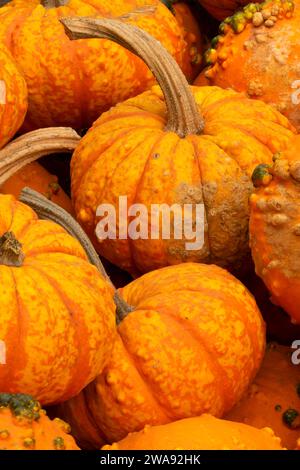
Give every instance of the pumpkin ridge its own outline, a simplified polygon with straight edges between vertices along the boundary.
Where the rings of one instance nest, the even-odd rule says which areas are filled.
[[[93,126],[94,129],[99,126],[110,122],[115,121],[129,117],[135,117],[136,115],[148,117],[149,116],[154,119],[165,124],[165,121],[162,116],[161,116],[156,113],[149,111],[143,110],[145,109],[135,104],[130,104],[125,101],[123,104],[134,109],[134,110],[139,109],[139,114],[135,111],[130,112],[128,111],[121,112],[116,115],[109,113],[109,111],[105,113],[97,120]],[[149,125],[138,126],[138,127],[147,128]],[[137,128],[136,124],[133,128]],[[109,132],[111,131],[106,131]]]
[[[157,397],[155,392],[156,388],[156,384],[149,381],[146,376],[141,369],[138,359],[134,355],[129,352],[127,347],[122,337],[122,333],[118,327],[119,336],[127,353],[128,358],[135,369],[141,380],[145,386],[149,394],[152,398],[163,415],[170,421],[169,412],[171,415],[172,410],[167,407],[165,403],[163,404],[159,401]]]
[[[80,309],[76,319],[76,323],[81,323],[80,339],[79,336],[79,330],[75,328],[74,329],[76,337],[76,341],[79,347],[77,351],[81,351],[77,355],[75,364],[74,365],[74,373],[70,377],[69,382],[70,383],[66,384],[64,394],[61,394],[60,401],[64,401],[67,397],[75,394],[71,391],[75,388],[70,386],[71,383],[76,383],[76,379],[78,382],[78,377],[84,378],[85,377],[87,378],[89,374],[86,373],[88,368],[87,364],[89,364],[88,355],[89,357],[88,351],[83,352],[86,347],[84,349],[83,345],[87,346],[88,335],[84,334],[85,326],[81,319],[83,317],[81,308],[76,304],[77,313]],[[39,268],[36,266],[30,266],[40,273],[40,275],[44,277],[54,290],[55,290],[65,306],[67,311],[69,311],[72,322],[74,322],[74,318],[71,312],[70,304],[72,304],[72,300],[68,298],[66,294],[62,291],[58,282],[51,276],[41,268]],[[77,367],[83,359],[83,357],[86,364],[84,372],[82,367]],[[80,376],[78,372],[80,370],[82,371]]]
[[[85,406],[85,411],[87,415],[87,417],[91,424],[96,430],[98,434],[104,442],[108,442],[109,440],[106,434],[103,429],[98,426],[97,420],[94,418],[93,413],[91,409],[89,400],[86,394],[85,389],[83,389],[82,394]],[[93,386],[93,383],[91,383],[87,386]]]

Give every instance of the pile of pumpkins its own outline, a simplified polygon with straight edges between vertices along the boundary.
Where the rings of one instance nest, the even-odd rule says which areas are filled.
[[[300,155],[300,98],[299,32],[300,0],[275,0],[253,3],[230,0],[169,1],[151,0],[11,0],[0,8],[0,444],[0,449],[57,450],[99,449],[110,450],[162,449],[263,450],[300,449]],[[102,204],[111,204],[119,216],[118,198],[126,195],[128,205],[143,204],[150,212],[152,204],[204,205],[203,246],[188,251],[186,236],[149,239],[122,237],[99,239],[96,229],[101,218],[96,209]],[[73,153],[70,168],[65,153]],[[191,214],[191,226],[195,227],[195,214]],[[56,177],[45,168],[56,169]],[[220,34],[211,39],[218,26]]]

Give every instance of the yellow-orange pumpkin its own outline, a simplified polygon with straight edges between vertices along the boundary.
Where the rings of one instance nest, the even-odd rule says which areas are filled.
[[[242,284],[226,271],[216,266],[186,263],[146,274],[119,291],[120,299],[127,304],[124,315],[122,303],[119,313],[118,337],[109,362],[101,375],[74,399],[60,405],[58,413],[71,424],[74,435],[83,447],[100,447],[102,443],[118,441],[130,432],[141,430],[147,424],[161,424],[187,417],[197,416],[205,412],[220,416],[229,411],[240,398],[256,374],[264,354],[265,338],[265,327],[259,311],[253,298]]]
[[[40,404],[30,396],[22,394],[17,394],[13,395],[4,393],[0,393],[0,450],[79,450],[74,440],[70,435],[70,426],[63,421],[57,418],[52,421],[47,417],[45,410],[41,409]]]
[[[1,43],[0,50],[0,148],[4,146],[14,135],[18,131],[24,120],[26,114],[28,102],[27,101],[27,89],[25,81],[8,50]]]
[[[273,165],[260,165],[253,174],[253,181],[258,188],[251,198],[250,237],[252,253],[257,274],[262,278],[271,293],[274,303],[281,306],[291,317],[294,323],[300,323],[300,311],[299,307],[300,297],[300,214],[299,202],[300,192],[300,162],[299,158],[300,144],[300,139],[297,135],[286,151],[275,155]]]
[[[0,390],[9,393],[28,393],[36,397],[44,404],[58,402],[75,395],[101,372],[107,363],[113,344],[115,334],[114,321],[114,308],[110,285],[88,261],[86,253],[78,241],[67,233],[59,224],[46,220],[39,220],[36,214],[29,206],[17,201],[11,195],[0,195],[0,273],[1,323],[0,327],[1,351],[5,351],[5,364],[0,365]],[[44,198],[39,199],[40,215],[59,221],[61,208],[53,210],[53,203]],[[67,225],[73,223],[70,216],[64,210],[62,219]]]
[[[150,87],[154,82],[153,77],[144,64],[125,50],[107,41],[85,41],[74,43],[69,41],[58,18],[64,16],[118,17],[125,15],[124,21],[138,25],[158,38],[176,59],[188,76],[193,79],[199,71],[199,64],[195,64],[197,40],[189,35],[172,14],[159,0],[13,0],[0,9],[0,38],[8,47],[24,74],[28,87],[30,103],[24,127],[26,131],[42,127],[57,126],[70,126],[77,129],[88,127],[102,112],[118,102],[142,92]]]
[[[248,239],[249,195],[252,190],[250,177],[255,166],[261,159],[266,163],[271,162],[273,153],[287,146],[294,130],[283,116],[262,102],[250,100],[234,92],[214,87],[190,88],[177,65],[157,41],[141,30],[114,20],[72,19],[62,19],[72,37],[107,37],[128,47],[145,60],[154,72],[160,84],[162,91],[157,87],[146,93],[122,103],[101,116],[76,148],[71,164],[72,188],[72,198],[77,218],[94,242],[97,251],[111,262],[135,275],[168,265],[191,261],[213,263],[236,270],[245,265],[248,253]],[[97,207],[103,203],[113,204],[119,218],[119,196],[127,196],[128,208],[137,202],[144,205],[149,215],[153,204],[179,205],[182,210],[185,204],[205,205],[204,245],[190,250],[186,249],[187,239],[182,230],[180,239],[175,238],[172,229],[170,237],[164,238],[160,227],[158,239],[129,239],[120,239],[117,225],[116,239],[101,238],[98,243],[94,232],[101,217],[96,216]],[[130,223],[132,217],[125,217],[122,223]],[[194,225],[196,221],[194,213],[191,217]]]
[[[280,440],[270,428],[259,430],[253,427],[238,423],[218,419],[204,413],[201,417],[185,419],[161,426],[146,426],[143,431],[130,434],[121,441],[110,446],[105,446],[101,449],[108,451],[128,450],[238,450],[282,450]]]
[[[288,347],[277,345],[275,342],[268,345],[265,357],[260,370],[255,380],[240,402],[236,406],[232,411],[227,414],[226,419],[247,424],[258,428],[269,427],[273,429],[276,435],[280,437],[283,446],[292,450],[296,448],[298,440],[300,436],[300,375],[299,366],[293,365],[291,356],[294,351]]]
[[[249,97],[261,100],[273,106],[285,115],[296,128],[300,131],[299,66],[300,38],[299,34],[300,6],[300,1],[269,0],[261,4],[252,3],[244,8],[243,12],[237,13],[232,17],[227,19],[220,27],[220,35],[213,40],[212,46],[207,55],[207,60],[210,66],[196,81],[196,85],[215,85],[246,93]]]

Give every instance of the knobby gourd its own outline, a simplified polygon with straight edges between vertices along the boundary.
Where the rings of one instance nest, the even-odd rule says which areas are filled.
[[[14,394],[0,393],[0,450],[80,450],[70,434],[70,426],[66,423],[58,418],[51,421],[46,415],[46,411],[42,409],[40,403],[30,396],[23,394]]]
[[[75,221],[65,211],[37,193],[28,190],[20,197],[24,203],[18,201],[11,195],[0,195],[0,283],[1,313],[0,338],[5,348],[5,363],[0,368],[0,390],[9,393],[29,393],[44,404],[59,402],[77,394],[102,371],[110,356],[115,336],[114,304],[112,298],[112,287],[89,261],[84,249],[78,241],[66,231],[75,234],[85,246],[87,237]],[[35,213],[29,205],[35,208]],[[47,218],[52,220],[40,220]]]
[[[300,38],[299,34],[300,8],[300,2],[289,0],[269,0],[261,4],[255,3],[249,4],[240,12],[227,19],[220,27],[220,34],[214,39],[206,55],[209,68],[196,80],[195,85],[215,85],[246,93],[249,97],[261,100],[271,105],[285,115],[296,128],[300,131],[299,94],[299,64]]]
[[[272,428],[277,436],[281,438],[282,446],[292,450],[297,447],[297,441],[300,437],[300,375],[299,366],[292,364],[292,355],[295,351],[289,347],[277,345],[275,342],[268,345],[265,357],[261,367],[253,383],[245,394],[243,398],[225,418],[231,421],[242,422],[260,429],[264,427]]]
[[[73,433],[82,448],[98,448],[105,443],[119,441],[130,432],[139,431],[147,424],[162,424],[207,412],[219,417],[230,410],[246,390],[257,372],[264,354],[265,340],[265,327],[260,313],[253,298],[242,284],[226,271],[216,266],[192,263],[187,263],[151,272],[134,281],[118,292],[117,310],[118,334],[109,362],[102,373],[76,397],[60,405],[54,412],[70,423]]]
[[[251,248],[257,274],[261,277],[271,293],[273,302],[283,308],[291,317],[294,323],[300,324],[300,311],[299,307],[300,293],[300,212],[299,204],[300,190],[300,162],[299,158],[300,146],[300,140],[297,135],[286,151],[275,155],[273,165],[259,165],[254,171],[253,180],[257,190],[251,197],[250,238]]]
[[[247,5],[249,2],[249,0],[198,0],[199,3],[213,16],[218,20],[222,20],[234,13],[235,10],[239,10],[243,6]],[[264,0],[259,0],[254,3],[260,3]]]
[[[279,439],[270,428],[266,428],[259,430],[253,427],[238,423],[218,419],[204,413],[201,417],[190,418],[159,426],[151,427],[147,426],[140,432],[130,434],[121,441],[110,446],[105,446],[101,449],[106,451],[127,450],[203,450],[283,450]]]
[[[0,149],[12,138],[22,125],[26,114],[28,104],[28,100],[26,83],[19,69],[8,50],[1,43],[0,50]]]
[[[4,194],[11,194],[18,198],[23,188],[29,186],[66,210],[71,213],[73,212],[72,205],[70,199],[60,186],[57,177],[51,174],[38,163],[35,160],[43,156],[58,152],[72,152],[81,138],[73,130],[64,128],[49,128],[49,129],[34,131],[23,136],[6,145],[4,149],[0,150],[0,192]]]
[[[254,168],[261,160],[270,163],[274,152],[286,147],[294,131],[286,119],[275,110],[261,102],[249,100],[235,92],[214,87],[190,88],[175,61],[156,40],[137,28],[115,20],[106,20],[66,18],[61,20],[72,38],[106,38],[121,44],[143,59],[154,73],[160,86],[125,102],[105,113],[97,120],[75,150],[71,164],[72,188],[72,198],[78,220],[93,241],[98,252],[113,263],[135,275],[158,268],[183,262],[198,262],[213,263],[238,271],[241,266],[245,266],[249,248],[248,241],[249,195],[252,190],[251,175]],[[115,239],[102,238],[97,242],[95,231],[100,218],[95,215],[98,207],[101,203],[113,204],[119,219],[119,196],[126,196],[128,207],[138,203],[147,208],[147,213],[151,215],[153,204],[167,204],[168,208],[176,204],[183,210],[185,204],[191,204],[194,209],[199,203],[205,206],[204,237],[204,246],[186,250],[187,236],[182,232],[175,239],[172,225],[170,237],[163,237],[161,226],[154,221],[151,227],[158,231],[158,239],[120,239],[118,225]],[[196,216],[194,212],[190,218],[193,228],[196,223]],[[131,216],[121,222],[130,224]],[[174,226],[175,215],[171,221]]]
[[[101,113],[117,103],[149,88],[154,82],[153,77],[143,63],[124,49],[107,41],[85,41],[74,43],[69,41],[58,19],[63,16],[121,17],[123,21],[138,25],[153,35],[162,42],[178,62],[190,79],[194,79],[200,70],[197,61],[199,39],[193,36],[177,23],[176,18],[159,0],[122,0],[118,1],[104,0],[12,0],[0,9],[0,38],[8,47],[23,73],[27,83],[30,103],[23,130],[28,131],[42,127],[59,126],[70,126],[77,129],[88,128]]]

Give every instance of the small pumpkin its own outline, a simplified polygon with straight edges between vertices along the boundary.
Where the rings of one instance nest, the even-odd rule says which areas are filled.
[[[275,343],[272,343],[268,345],[265,357],[259,372],[254,381],[239,403],[227,414],[225,418],[231,421],[242,422],[260,429],[264,427],[272,428],[277,436],[281,438],[282,445],[287,448],[292,450],[296,448],[300,433],[300,375],[299,366],[292,364],[291,355],[293,351],[289,347],[281,346]]]
[[[67,212],[41,196],[32,196],[30,191],[28,196],[22,194],[22,200],[34,207],[43,219],[47,218],[52,220],[40,220],[35,212],[27,205],[16,200],[11,195],[0,195],[0,272],[1,286],[0,290],[1,308],[0,338],[6,354],[4,363],[0,368],[0,390],[9,393],[28,393],[36,397],[44,404],[59,402],[77,394],[102,371],[108,360],[115,336],[114,311],[111,286],[89,262],[86,253],[79,242],[67,232],[78,234],[84,246],[86,236]]]
[[[158,0],[123,0],[117,1],[103,0],[13,0],[0,9],[0,40],[6,44],[23,73],[27,83],[29,95],[29,108],[23,128],[26,132],[40,127],[61,126],[70,126],[77,129],[89,127],[100,114],[120,101],[146,90],[154,83],[153,77],[142,62],[125,50],[107,41],[86,41],[74,43],[69,41],[58,19],[63,16],[122,17],[124,21],[138,25],[151,33],[166,46],[192,81],[199,72],[199,66],[192,63],[197,55],[192,49],[196,47],[194,41],[190,41],[184,28],[178,24],[173,14]]]
[[[38,158],[58,151],[65,152],[69,152],[74,150],[79,138],[73,131],[69,131],[70,136],[63,141],[63,135],[66,135],[67,130],[62,128],[48,129],[44,131],[33,132],[23,137],[16,139],[0,151],[0,192],[4,194],[11,194],[18,198],[23,188],[29,186],[63,208],[68,212],[72,214],[73,210],[70,198],[66,194],[59,185],[57,177],[51,174],[36,161],[29,162]],[[26,145],[23,144],[26,140]]]
[[[283,308],[291,317],[294,323],[300,323],[299,297],[300,293],[300,266],[299,262],[300,250],[300,213],[299,208],[300,186],[300,163],[299,158],[300,140],[297,136],[286,151],[275,155],[273,165],[261,165],[256,168],[253,175],[253,180],[258,189],[251,197],[250,238],[251,248],[257,274],[261,277],[271,293],[273,302]]]
[[[199,3],[214,17],[219,20],[223,20],[227,17],[233,14],[234,11],[239,9],[243,6],[247,5],[249,2],[249,0],[198,0]],[[259,0],[255,3],[260,3],[264,0]]]
[[[109,361],[102,374],[76,397],[60,405],[55,411],[71,424],[74,435],[84,448],[98,448],[106,442],[114,442],[123,438],[130,432],[141,430],[147,424],[162,424],[207,412],[219,417],[230,410],[241,397],[255,376],[264,354],[265,338],[265,327],[260,313],[253,298],[242,284],[226,271],[216,266],[187,263],[151,272],[134,281],[118,291],[118,337]]]
[[[46,411],[42,409],[40,403],[28,395],[22,394],[14,394],[0,393],[0,450],[80,450],[70,434],[70,426],[66,423],[58,418],[51,421],[46,415]]]
[[[134,275],[169,265],[185,262],[197,262],[214,263],[237,271],[246,264],[248,253],[248,227],[249,209],[248,202],[252,187],[250,179],[253,169],[260,160],[270,164],[274,152],[286,147],[294,131],[286,119],[270,107],[258,101],[248,100],[242,95],[215,87],[190,88],[178,66],[156,40],[139,29],[115,20],[103,20],[70,18],[61,20],[72,38],[95,37],[108,38],[127,47],[141,57],[154,72],[160,86],[125,102],[103,114],[83,138],[76,149],[71,162],[72,198],[77,219],[93,241],[98,252],[108,260]],[[116,239],[96,239],[95,231],[100,219],[96,214],[98,206],[103,203],[112,204],[119,218],[119,196],[127,196],[128,207],[138,203],[146,207],[149,215],[153,204],[179,205],[182,210],[185,204],[197,205],[202,203],[205,207],[204,244],[200,248],[186,249],[187,239],[182,229],[181,239],[175,239],[173,227],[169,238],[164,237],[160,226],[158,239],[120,239],[117,226]],[[196,224],[196,217],[194,213],[191,220]],[[129,227],[131,217],[125,221]]]
[[[1,43],[0,50],[0,148],[2,148],[15,134],[21,126],[24,120],[26,113],[28,104],[27,95],[27,89],[25,81],[21,73],[8,50]]]
[[[214,39],[206,56],[209,67],[196,81],[195,85],[215,85],[246,93],[250,98],[259,99],[273,106],[287,117],[296,128],[300,131],[299,94],[299,63],[298,59],[300,48],[299,24],[300,18],[300,1],[269,0],[261,4],[252,3],[245,7],[242,11],[227,19],[220,27],[220,35]]]
[[[200,417],[190,418],[159,426],[147,426],[141,431],[137,433],[132,433],[119,442],[112,445],[103,446],[102,450],[110,451],[127,450],[220,450],[283,450],[279,439],[270,428],[259,430],[253,427],[238,423],[218,419],[208,414],[204,414]]]

